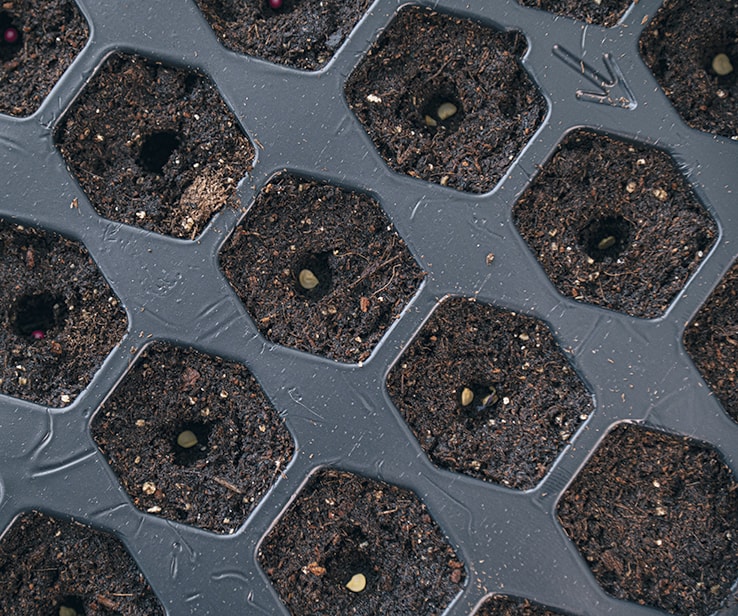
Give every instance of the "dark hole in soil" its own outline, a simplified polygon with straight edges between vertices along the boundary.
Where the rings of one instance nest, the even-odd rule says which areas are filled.
[[[630,241],[631,231],[631,224],[621,216],[609,216],[590,221],[580,232],[579,242],[587,255],[596,261],[602,261],[608,258],[613,259],[619,257]]]
[[[468,383],[457,389],[457,402],[461,410],[471,417],[475,417],[486,416],[497,404],[500,398],[498,389],[494,386],[489,384],[473,383]]]
[[[320,252],[322,253],[308,255],[299,260],[294,270],[294,274],[296,283],[296,289],[304,296],[313,300],[318,300],[328,294],[332,289],[332,283],[333,277],[329,252]]]
[[[210,426],[201,422],[188,422],[180,426],[176,431],[173,438],[174,462],[181,466],[188,466],[199,460],[206,458],[208,449],[208,441],[211,430]],[[196,440],[193,443],[192,434]]]
[[[159,174],[162,172],[165,165],[175,150],[179,145],[179,137],[174,131],[161,131],[155,132],[146,137],[142,145],[138,161],[142,169],[149,172]]]
[[[24,337],[31,336],[33,332],[40,331],[45,334],[49,331],[63,324],[67,311],[63,298],[46,293],[26,295],[21,297],[14,306],[11,317],[16,333]]]
[[[5,62],[13,58],[23,46],[23,39],[22,28],[16,18],[5,11],[0,11],[0,61]]]
[[[348,593],[358,595],[371,591],[376,582],[376,576],[372,557],[368,552],[369,541],[359,526],[355,526],[343,537],[336,553],[325,560],[326,578]],[[366,586],[362,591],[356,592],[350,590],[345,587],[356,574],[363,574],[366,581]]]
[[[455,92],[442,92],[434,95],[429,98],[422,107],[421,112],[421,122],[424,127],[429,128],[438,128],[442,127],[448,130],[456,130],[460,125],[463,118],[463,111],[462,106]]]
[[[86,612],[84,608],[84,603],[81,597],[73,595],[63,597],[59,605],[58,612],[59,616],[85,616]]]

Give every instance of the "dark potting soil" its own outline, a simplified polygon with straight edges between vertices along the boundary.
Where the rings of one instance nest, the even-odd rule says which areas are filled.
[[[644,318],[657,317],[663,313],[714,242],[717,232],[715,223],[699,202],[672,159],[663,151],[633,144],[585,131],[578,131],[565,139],[514,207],[515,224],[549,277],[562,294],[578,300]]]
[[[280,9],[272,9],[266,0],[195,0],[222,44],[232,50],[304,70],[316,70],[327,63],[360,19],[370,4],[370,0],[284,0]]]
[[[155,343],[145,351],[92,421],[92,436],[107,458],[137,508],[169,519],[220,533],[232,533],[243,522],[291,459],[294,447],[288,431],[254,378],[244,366],[164,343]]]
[[[66,406],[89,382],[105,358],[126,333],[127,318],[117,299],[83,246],[53,233],[0,221],[0,358],[0,393],[55,407]]]
[[[285,603],[294,616],[309,614],[319,616],[352,614],[370,616],[440,615],[462,588],[465,576],[464,567],[416,495],[410,491],[348,473],[324,468],[311,478],[259,549],[259,560]],[[363,590],[352,591],[346,586],[356,574],[363,574],[366,584]]]
[[[4,0],[0,5],[0,97],[0,112],[16,116],[26,116],[36,111],[49,92],[85,45],[89,35],[87,24],[73,0]],[[5,35],[9,28],[18,35],[9,43]]]
[[[346,91],[348,101],[384,159],[394,170],[464,191],[485,192],[493,188],[540,124],[546,111],[545,102],[518,61],[526,49],[525,37],[518,33],[504,33],[467,20],[449,17],[421,7],[401,11],[347,82]]]
[[[565,616],[563,613],[550,610],[537,604],[532,603],[524,599],[517,599],[506,597],[496,597],[486,601],[473,616]]]
[[[630,5],[632,0],[603,0],[599,1],[593,0],[517,0],[521,5],[538,8],[543,10],[589,23],[609,27],[614,26],[623,15]]]
[[[640,39],[640,48],[642,56],[670,100],[687,124],[694,128],[729,137],[738,136],[738,0],[724,0],[705,4],[688,0],[666,0]],[[725,74],[718,74],[729,70],[725,64],[717,73],[712,64],[719,54],[726,54],[731,70]]]
[[[708,615],[721,606],[738,574],[738,482],[716,452],[691,439],[673,436],[632,425],[620,425],[610,433],[560,500],[557,515],[567,533],[586,559],[596,578],[606,591],[616,597],[656,607],[681,615]],[[738,605],[737,595],[730,599],[730,605]]]
[[[109,219],[180,238],[195,238],[213,215],[227,203],[237,207],[240,203],[236,191],[238,182],[250,171],[254,153],[252,146],[211,81],[198,73],[166,66],[138,56],[115,54],[106,61],[64,116],[55,134],[55,141],[70,168],[99,214]]]
[[[345,362],[363,361],[419,287],[423,274],[377,202],[365,195],[318,182],[283,175],[270,183],[261,192],[245,218],[221,253],[221,267],[264,336],[273,342]],[[313,288],[306,288],[299,276],[306,271],[313,273]]]
[[[75,522],[63,522],[37,512],[31,512],[16,519],[0,542],[0,602],[5,616],[64,616],[75,614],[82,616],[163,616],[164,610],[131,557],[117,539]],[[74,611],[60,610],[65,607]]]
[[[441,304],[391,371],[387,383],[389,394],[423,448],[436,465],[481,479],[520,489],[532,488],[541,479],[561,449],[593,409],[591,397],[555,342],[544,322],[465,299],[450,299]]]
[[[738,421],[738,376],[735,372],[738,368],[738,262],[731,268],[686,329],[684,337],[684,346],[702,375],[727,412],[734,420]]]

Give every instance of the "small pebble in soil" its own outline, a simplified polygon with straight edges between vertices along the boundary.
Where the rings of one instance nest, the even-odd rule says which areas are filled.
[[[439,119],[443,121],[452,117],[456,114],[458,109],[456,105],[450,102],[443,102],[438,108],[436,113]]]
[[[725,76],[733,72],[734,68],[728,55],[724,53],[720,53],[715,55],[712,61],[712,68],[715,73],[720,76]]]
[[[599,250],[606,250],[611,247],[616,243],[616,239],[614,235],[610,235],[598,241],[597,248]]]
[[[177,440],[178,445],[183,448],[188,449],[196,445],[198,442],[197,436],[192,431],[188,430],[184,430],[178,435]]]
[[[19,33],[17,29],[11,26],[5,29],[3,33],[3,39],[5,43],[9,44],[13,44],[17,42],[19,38]]]
[[[460,396],[460,400],[461,406],[466,407],[470,405],[473,401],[474,397],[473,391],[467,387],[464,387],[461,392]]]
[[[362,592],[366,587],[366,579],[365,575],[361,573],[354,574],[346,585],[346,588],[352,592],[357,593]]]
[[[270,8],[274,10],[279,10],[282,6],[284,1],[280,0],[268,0],[268,4]]]
[[[300,284],[303,289],[308,290],[313,289],[319,285],[319,280],[311,270],[307,269],[303,269],[299,272],[298,279]]]
[[[35,340],[41,340],[45,338],[45,333],[41,330],[35,330],[31,332],[31,337]]]

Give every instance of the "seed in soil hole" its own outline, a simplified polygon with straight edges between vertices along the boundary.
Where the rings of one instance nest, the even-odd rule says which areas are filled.
[[[60,606],[58,614],[60,615],[58,616],[78,616],[78,612],[73,608],[65,606]]]
[[[178,445],[183,448],[188,449],[196,445],[198,442],[197,436],[190,430],[184,430],[178,435],[177,440]]]
[[[11,26],[5,29],[3,33],[3,41],[8,44],[13,44],[17,42],[19,38],[19,33],[17,29]]]
[[[300,284],[302,288],[307,290],[311,290],[318,286],[319,280],[311,270],[307,269],[303,269],[299,272],[298,279]]]
[[[724,53],[719,53],[713,58],[712,63],[712,68],[715,73],[720,76],[725,76],[733,72],[734,68],[728,55]]]
[[[444,102],[438,107],[437,111],[437,115],[440,120],[443,121],[455,115],[458,109],[456,105],[450,102]]]
[[[45,333],[41,330],[35,330],[30,333],[31,337],[35,340],[41,340],[45,338]]]
[[[615,245],[616,239],[614,235],[610,235],[598,241],[597,248],[599,250],[605,250]]]
[[[366,587],[366,579],[365,575],[361,573],[354,574],[346,585],[346,588],[352,592],[357,593],[362,592]]]
[[[460,397],[460,403],[462,407],[467,407],[473,402],[474,398],[474,394],[472,390],[467,387],[464,387],[461,392]]]
[[[268,0],[268,4],[271,9],[276,10],[280,9],[281,8],[283,4],[282,0]]]

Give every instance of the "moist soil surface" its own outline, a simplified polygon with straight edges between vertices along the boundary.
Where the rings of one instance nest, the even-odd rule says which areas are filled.
[[[346,91],[348,102],[386,162],[396,171],[461,190],[479,193],[491,190],[540,124],[546,111],[545,102],[518,61],[526,49],[525,38],[519,33],[504,33],[469,21],[450,17],[425,9],[411,8],[401,11],[348,81]],[[449,117],[441,106],[452,104],[456,111]]]
[[[610,27],[616,24],[631,4],[631,0],[583,0],[517,0],[521,5],[538,8],[555,14],[573,18],[587,23]]]
[[[55,141],[66,161],[98,213],[109,219],[179,238],[194,238],[221,207],[228,202],[236,208],[240,203],[236,191],[238,182],[250,171],[254,153],[252,146],[211,81],[198,73],[169,67],[138,56],[115,54],[104,63],[63,118],[55,134]]]
[[[541,321],[465,299],[450,299],[441,304],[389,374],[387,385],[392,400],[433,462],[442,467],[481,479],[520,489],[532,488],[542,478],[560,450],[593,408],[591,397],[555,342],[549,329]]]
[[[119,541],[110,536],[74,522],[63,522],[37,512],[31,512],[16,519],[0,542],[0,602],[5,616],[60,616],[63,606],[75,611],[66,613],[81,616],[164,616],[164,610],[133,560]]]
[[[738,263],[735,263],[728,272],[686,329],[684,337],[684,346],[702,375],[729,415],[738,423],[738,377],[736,373],[738,366]]]
[[[691,439],[673,436],[631,425],[620,425],[610,433],[560,500],[557,513],[566,532],[586,559],[598,582],[612,595],[682,615],[708,615],[721,606],[738,574],[738,486],[731,472],[716,452]],[[738,606],[738,597],[733,596],[728,605]]]
[[[312,477],[260,548],[259,560],[287,606],[294,616],[309,614],[323,616],[353,614],[368,616],[440,615],[462,588],[465,576],[464,567],[416,495],[410,491],[348,473],[327,469],[318,472]],[[363,574],[366,584],[364,590],[352,591],[346,586],[355,574]]]
[[[663,151],[580,130],[566,138],[516,204],[513,211],[515,224],[549,277],[562,294],[580,301],[623,312],[632,316],[649,318],[661,315],[684,285],[718,235],[715,223],[698,201],[672,159]]]
[[[0,220],[0,371],[0,393],[54,407],[66,406],[89,382],[106,357],[121,340],[126,332],[127,320],[125,313],[103,277],[82,245],[50,232],[19,226]]]
[[[640,48],[642,56],[670,100],[685,121],[693,128],[729,137],[738,136],[738,0],[723,0],[706,4],[682,0],[666,0],[640,39]],[[718,54],[725,54],[733,68],[727,74],[718,74],[712,64]],[[729,69],[723,68],[720,73]]]
[[[259,195],[254,204],[221,253],[221,267],[264,336],[273,342],[344,362],[357,362],[367,358],[375,345],[419,288],[423,274],[377,202],[365,195],[314,181],[284,176],[268,184]],[[318,285],[305,289],[300,273],[312,272]]]
[[[266,0],[195,0],[222,44],[232,50],[259,57],[277,63],[305,70],[316,70],[327,63],[368,8],[371,0],[284,0],[280,9],[272,9]]]
[[[232,533],[246,518],[291,459],[294,447],[288,431],[254,378],[245,367],[187,349],[156,342],[145,351],[93,420],[92,436],[105,455],[136,506],[143,511],[219,533]]]
[[[85,45],[89,34],[87,24],[73,0],[4,0],[0,6],[0,112],[16,116],[26,116],[36,111],[49,92]],[[10,29],[18,35],[12,42],[8,42],[6,33]]]
[[[535,604],[523,599],[518,599],[506,597],[496,597],[485,602],[475,614],[474,616],[565,616],[563,613],[550,610],[538,604]]]

